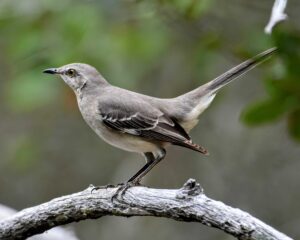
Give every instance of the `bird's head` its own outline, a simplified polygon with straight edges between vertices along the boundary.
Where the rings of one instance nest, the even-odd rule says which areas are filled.
[[[106,84],[107,82],[95,68],[87,64],[79,63],[72,63],[60,67],[58,68],[52,68],[46,69],[43,71],[44,73],[61,75],[60,76],[64,81],[67,85],[68,85],[76,92],[81,91],[83,88],[88,87],[92,87],[92,88],[101,84]]]

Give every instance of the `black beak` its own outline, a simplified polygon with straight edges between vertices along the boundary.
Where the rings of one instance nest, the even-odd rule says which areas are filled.
[[[48,68],[50,69],[46,69],[42,72],[44,73],[51,74],[59,74],[58,70],[55,68]]]

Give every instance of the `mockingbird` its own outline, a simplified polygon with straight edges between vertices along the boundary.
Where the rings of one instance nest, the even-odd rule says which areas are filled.
[[[167,145],[177,145],[183,147],[188,148],[206,155],[208,154],[207,150],[201,146],[194,143],[188,133],[198,122],[199,115],[210,105],[219,89],[256,66],[276,51],[276,48],[271,48],[248,60],[236,66],[209,82],[189,92],[174,98],[165,99],[148,96],[116,87],[108,83],[102,75],[93,67],[87,64],[79,63],[73,63],[57,68],[51,68],[44,70],[44,73],[55,74],[60,75],[63,80],[74,90],[81,113],[88,125],[105,141],[114,146],[127,151],[142,153],[146,159],[146,164],[126,182],[134,185],[139,184],[140,180],[158,163],[165,157]]]

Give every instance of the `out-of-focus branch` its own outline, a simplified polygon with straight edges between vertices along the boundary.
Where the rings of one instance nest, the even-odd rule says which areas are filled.
[[[75,234],[72,230],[73,229],[66,229],[62,227],[55,227],[50,230],[42,234],[39,234],[29,238],[26,240],[79,240]],[[1,204],[0,205],[0,220],[3,220],[17,213],[17,211],[16,210]],[[0,235],[1,237],[1,233],[0,231]]]
[[[284,12],[287,4],[287,0],[275,0],[272,10],[271,16],[269,21],[265,28],[265,32],[268,34],[271,34],[272,32],[273,27],[278,23],[282,21],[286,20],[287,16]]]
[[[230,207],[221,202],[209,198],[204,194],[202,189],[198,183],[191,179],[179,190],[153,189],[145,187],[133,187],[127,190],[123,197],[119,196],[112,202],[112,197],[116,193],[117,188],[100,189],[92,192],[92,186],[81,192],[54,199],[49,202],[30,208],[21,211],[11,217],[0,222],[0,240],[17,239],[22,239],[43,232],[56,226],[88,219],[95,219],[107,215],[111,215],[127,217],[134,216],[152,216],[169,218],[180,221],[192,222],[199,222],[207,226],[218,228],[239,239],[245,239],[254,240],[263,239],[290,240],[292,239],[267,225],[249,214],[238,209]]]

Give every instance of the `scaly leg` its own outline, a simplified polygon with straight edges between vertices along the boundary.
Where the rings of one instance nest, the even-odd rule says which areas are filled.
[[[160,149],[160,150],[155,158],[154,153],[147,152],[149,153],[144,153],[145,156],[147,161],[146,165],[142,168],[132,177],[128,180],[128,182],[135,183],[139,184],[139,183],[144,176],[157,164],[165,157],[166,153],[165,149]]]
[[[153,153],[149,152],[143,154],[146,158],[147,163],[133,176],[123,185],[119,187],[119,188],[113,196],[112,199],[113,201],[120,193],[122,198],[128,189],[131,187],[139,185],[142,178],[157,164],[165,157],[166,153],[165,149],[161,148],[159,152],[157,152],[156,157]]]

